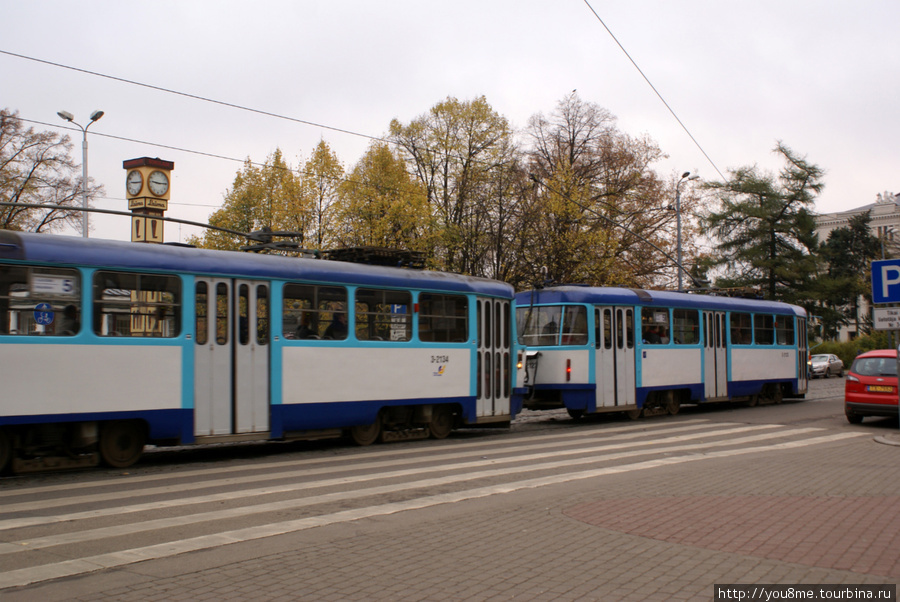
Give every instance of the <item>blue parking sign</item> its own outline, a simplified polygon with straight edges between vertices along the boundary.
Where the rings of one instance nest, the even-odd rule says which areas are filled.
[[[893,259],[893,260],[872,261],[872,291],[873,303],[900,303],[900,260]]]

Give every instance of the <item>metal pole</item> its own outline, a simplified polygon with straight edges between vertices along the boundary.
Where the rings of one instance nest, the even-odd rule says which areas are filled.
[[[679,292],[683,291],[682,255],[682,243],[681,220],[680,197],[680,185],[684,178],[687,174],[685,174],[676,186],[676,197],[675,201],[677,230],[677,253],[676,253],[678,277],[678,290]]]
[[[885,240],[887,236],[894,229],[890,226],[887,226],[883,228],[882,227],[880,239],[882,260],[886,260],[885,249]],[[894,342],[894,335],[895,331],[891,330],[887,330],[888,344],[889,348],[897,348]],[[900,357],[898,357],[898,366],[900,366]],[[894,306],[894,304],[889,304],[890,308]],[[870,308],[870,316],[872,310]],[[898,340],[898,344],[900,344],[900,340]]]
[[[83,186],[82,237],[88,238],[88,192],[87,188],[88,184],[88,151],[87,130],[91,124],[98,120],[104,115],[104,111],[96,110],[90,116],[89,121],[86,126],[82,126],[74,121],[74,115],[66,111],[61,111],[57,112],[58,116],[64,120],[76,125],[83,133],[83,142],[82,146],[83,156],[83,162],[82,167],[83,177],[82,188]]]
[[[87,128],[83,128],[83,207],[84,211],[82,213],[82,235],[84,238],[88,238],[88,211],[85,210],[88,208],[88,194],[87,190],[88,180],[88,151]]]
[[[684,172],[676,185],[675,209],[676,211],[676,230],[677,228],[676,242],[677,246],[676,251],[676,255],[678,278],[678,291],[683,291],[683,275],[682,252],[682,233],[681,220],[680,197],[680,186],[686,179],[689,181],[699,179],[698,175],[691,176],[690,172]]]

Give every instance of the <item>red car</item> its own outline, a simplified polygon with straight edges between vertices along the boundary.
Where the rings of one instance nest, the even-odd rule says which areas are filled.
[[[849,423],[860,424],[865,416],[898,416],[897,350],[887,349],[867,352],[856,357],[847,375],[845,382],[845,413]]]

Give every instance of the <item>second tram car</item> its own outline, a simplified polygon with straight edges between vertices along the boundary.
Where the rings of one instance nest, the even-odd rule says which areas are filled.
[[[643,412],[677,412],[681,404],[715,401],[746,401],[753,404],[763,397],[780,402],[783,397],[803,397],[807,390],[807,322],[805,309],[788,304],[739,298],[635,289],[562,286],[519,293],[516,297],[518,340],[525,349],[519,351],[518,386],[527,390],[524,406],[531,409],[565,408],[573,418],[592,413],[620,411],[637,418]]]
[[[145,444],[185,444],[249,440],[318,438],[348,434],[360,445],[391,438],[446,437],[455,426],[508,424],[518,411],[512,389],[515,378],[512,287],[502,282],[451,274],[329,261],[0,231],[0,465],[23,469],[61,451],[73,462],[95,463],[98,457],[119,468],[137,461]]]

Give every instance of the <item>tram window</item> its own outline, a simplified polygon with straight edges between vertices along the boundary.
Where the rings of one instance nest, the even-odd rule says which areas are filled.
[[[477,356],[476,381],[476,398],[481,399],[482,395],[482,381],[481,377],[482,371],[482,352],[478,350]]]
[[[195,319],[196,345],[207,345],[209,336],[208,319],[208,284],[205,282],[197,282],[195,292]]]
[[[776,341],[778,345],[794,345],[794,321],[792,316],[777,316],[775,322]]]
[[[181,295],[181,281],[177,276],[101,271],[94,274],[93,284],[94,332],[100,336],[114,336],[167,338],[177,336],[180,329],[181,306],[179,302]]]
[[[564,317],[561,341],[562,345],[581,345],[586,344],[588,340],[586,307],[582,306],[565,306]]]
[[[484,360],[482,376],[484,381],[483,386],[484,397],[489,399],[492,393],[491,378],[492,374],[493,354],[489,351],[485,351],[483,356]]]
[[[56,268],[10,266],[0,265],[0,335],[42,335],[73,336],[80,331],[81,303],[81,276],[77,270]]]
[[[239,345],[245,345],[249,344],[249,332],[250,328],[249,321],[249,286],[246,284],[241,284],[239,288],[238,297],[238,322],[239,326],[238,331]]]
[[[498,301],[494,302],[495,309],[494,324],[495,328],[494,339],[494,347],[502,347],[502,334],[503,328],[501,303]],[[498,391],[498,397],[499,395],[499,389]]]
[[[357,289],[355,298],[356,336],[358,340],[410,341],[412,332],[411,301],[411,294],[407,291],[378,290],[370,289]]]
[[[621,309],[616,309],[616,346],[619,350],[624,348],[624,324],[623,313]]]
[[[464,342],[468,340],[468,300],[465,296],[422,293],[419,297],[419,309],[418,318],[419,340],[427,342]]]
[[[632,309],[626,309],[626,346],[629,350],[634,348],[634,317]]]
[[[754,317],[754,327],[756,345],[769,345],[774,344],[774,323],[773,316],[769,315],[755,314]]]
[[[558,344],[562,310],[562,306],[537,306],[517,308],[517,326],[519,330],[518,335],[519,341],[526,345],[539,346],[556,345]]]
[[[476,306],[476,320],[477,344],[479,348],[483,347],[483,340],[481,327],[482,313],[482,301],[478,299]],[[480,384],[480,378],[479,381]]]
[[[752,344],[752,321],[751,314],[747,313],[730,313],[730,323],[731,343],[734,345],[747,345]]]
[[[510,359],[509,352],[504,352],[503,357],[503,374],[502,378],[503,382],[503,397],[510,397]]]
[[[504,326],[503,347],[507,350],[510,346],[510,341],[511,333],[509,328],[511,311],[510,307],[510,303],[504,301],[503,306],[503,322]],[[506,378],[505,381],[509,381]]]
[[[287,284],[284,289],[283,314],[283,335],[288,339],[345,339],[347,335],[346,330],[347,317],[346,313],[347,301],[347,290],[342,287],[295,284]]]
[[[669,321],[669,311],[666,309],[655,309],[645,308],[641,313],[641,323],[642,341],[646,344],[666,344],[670,342]]]
[[[241,284],[238,291],[239,341],[241,345],[249,345],[251,337],[255,337],[256,343],[260,345],[268,344],[268,309],[267,288],[264,284],[256,286],[256,302],[255,312],[251,312],[250,287],[246,284]],[[255,324],[250,322],[255,315]]]
[[[268,287],[264,285],[258,285],[256,294],[257,306],[256,314],[257,322],[256,329],[257,345],[267,345],[269,337],[269,314]]]
[[[677,344],[693,345],[699,343],[699,315],[697,310],[675,309],[673,312],[673,329],[672,327],[673,342]]]
[[[215,327],[216,345],[226,345],[229,341],[229,319],[230,299],[228,286],[224,283],[218,283],[216,287],[215,296]]]
[[[483,325],[484,335],[483,339],[485,347],[492,347],[492,331],[491,327],[492,317],[492,303],[486,300],[484,310],[484,321]]]
[[[612,349],[613,334],[612,323],[612,309],[604,309],[603,316],[603,329],[604,349]]]
[[[503,335],[505,328],[503,322],[503,307],[500,306],[503,304],[498,301],[494,301],[494,347],[503,347]]]

